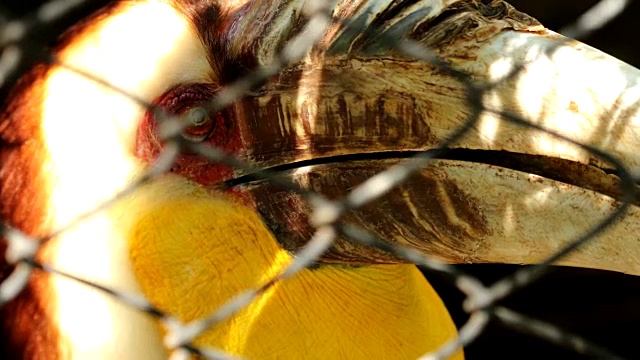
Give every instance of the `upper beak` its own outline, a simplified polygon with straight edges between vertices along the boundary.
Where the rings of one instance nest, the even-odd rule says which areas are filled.
[[[538,22],[501,1],[471,6],[445,0],[420,2],[404,8],[384,2],[346,1],[338,5],[326,36],[301,62],[291,65],[235,105],[254,141],[248,148],[247,157],[257,166],[273,168],[282,176],[333,199],[348,199],[353,208],[340,219],[357,225],[390,242],[415,248],[448,262],[537,263],[593,230],[592,240],[560,260],[559,264],[640,274],[640,208],[629,172],[640,168],[640,71],[595,49],[544,29]],[[240,175],[231,184],[254,197],[264,220],[285,247],[294,251],[309,240],[314,230],[307,219],[312,210],[299,194],[283,190],[267,181],[247,180]],[[290,27],[250,27],[230,40],[238,53],[255,48],[255,62],[268,63],[297,30],[305,1],[288,0],[268,16],[286,18]],[[368,187],[359,185],[413,155],[423,156],[437,156],[400,185],[366,202]],[[399,261],[392,255],[361,246],[341,237],[321,261],[358,263]],[[242,12],[242,21],[254,22],[266,16],[258,0]],[[627,202],[628,208],[604,231],[593,231]],[[429,61],[435,52],[443,63]],[[445,146],[447,151],[433,152]]]

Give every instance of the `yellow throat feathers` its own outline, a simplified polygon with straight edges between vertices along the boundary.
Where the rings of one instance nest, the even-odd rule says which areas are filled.
[[[339,358],[362,359],[412,359],[437,348],[457,333],[444,304],[414,265],[382,265],[355,267],[324,265],[316,269],[306,269],[292,279],[277,284],[244,310],[203,334],[195,341],[199,345],[211,346],[252,359]],[[214,195],[175,179],[147,187],[136,194],[138,215],[130,219],[132,225],[127,235],[133,268],[144,294],[154,305],[185,322],[208,316],[233,296],[246,289],[262,285],[286,266],[292,259],[291,255],[282,249],[254,211],[221,195]],[[456,358],[463,358],[460,351]]]

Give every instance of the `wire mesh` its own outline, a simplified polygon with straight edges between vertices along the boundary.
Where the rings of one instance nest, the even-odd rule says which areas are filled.
[[[70,224],[42,237],[30,237],[7,224],[4,234],[7,262],[16,267],[0,286],[0,303],[6,303],[22,291],[35,271],[43,271],[73,280],[96,289],[160,320],[168,331],[163,341],[171,351],[171,359],[187,358],[193,354],[212,359],[235,358],[219,349],[198,347],[193,341],[203,332],[237,313],[280,282],[296,276],[301,270],[315,265],[340,235],[358,244],[380,249],[419,266],[428,274],[434,272],[443,274],[465,297],[464,309],[470,318],[459,330],[459,335],[433,353],[422,355],[423,359],[444,359],[477,339],[491,322],[497,321],[513,329],[571,349],[588,357],[617,359],[616,351],[600,347],[581,337],[562,330],[552,324],[531,318],[502,306],[502,300],[551,272],[551,265],[590,242],[615,224],[636,202],[636,176],[615,155],[550,130],[532,120],[487,105],[484,99],[494,88],[516,77],[527,68],[527,63],[517,65],[497,83],[482,83],[445,61],[435,52],[416,41],[400,38],[395,32],[383,32],[374,37],[381,46],[393,49],[402,56],[428,63],[462,83],[470,116],[434,150],[419,152],[402,163],[392,166],[350,189],[345,197],[336,200],[285,179],[273,170],[257,168],[246,160],[229,155],[210,145],[185,141],[181,136],[186,126],[184,121],[106,81],[58,60],[44,49],[33,34],[47,29],[87,3],[83,1],[56,0],[45,3],[34,12],[23,17],[16,17],[0,8],[0,46],[3,50],[0,59],[0,85],[12,84],[35,60],[56,64],[125,95],[163,118],[161,130],[166,146],[147,172],[135,179],[122,191],[96,208],[75,218]],[[268,181],[275,187],[300,195],[312,209],[309,221],[314,230],[313,235],[296,253],[293,262],[261,286],[246,290],[229,299],[216,311],[208,316],[189,323],[182,323],[171,314],[165,313],[143,298],[118,291],[83,278],[81,274],[71,274],[37,260],[37,254],[46,243],[112,205],[138,188],[170,170],[177,156],[185,150],[202,156],[213,162],[223,163],[261,180]],[[346,215],[385,196],[416,173],[434,164],[434,160],[442,157],[457,141],[466,136],[477,126],[481,115],[488,113],[521,126],[536,129],[573,144],[611,165],[620,183],[619,205],[605,219],[576,234],[573,240],[535,266],[523,267],[511,275],[487,286],[455,265],[446,264],[414,249],[391,243],[357,225],[345,220]],[[207,105],[209,111],[221,111],[288,67],[304,59],[314,47],[322,46],[323,37],[332,26],[341,26],[345,32],[364,32],[356,18],[338,18],[333,12],[336,3],[329,0],[308,1],[305,9],[306,23],[282,48],[271,63],[248,70],[229,85],[221,89]],[[596,32],[624,12],[630,1],[602,0],[560,31],[578,40]]]

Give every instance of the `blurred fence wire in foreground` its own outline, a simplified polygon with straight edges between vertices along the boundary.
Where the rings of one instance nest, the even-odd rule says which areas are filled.
[[[461,81],[466,89],[467,103],[473,115],[443,143],[438,151],[420,153],[401,164],[391,167],[353,188],[345,198],[331,201],[321,194],[313,192],[267,171],[261,171],[241,159],[233,157],[207,145],[184,143],[179,136],[183,125],[174,126],[166,135],[167,147],[149,171],[135,181],[125,191],[93,211],[77,218],[69,227],[110,206],[119,198],[170,169],[175,158],[185,147],[213,161],[224,163],[271,182],[274,186],[301,194],[313,208],[310,219],[315,228],[315,234],[296,255],[295,260],[282,272],[259,288],[248,289],[232,298],[210,316],[185,324],[156,308],[145,299],[119,292],[85,280],[78,274],[65,273],[49,265],[36,261],[36,255],[43,244],[57,235],[53,234],[41,239],[33,239],[12,228],[5,231],[8,262],[16,267],[0,287],[0,302],[6,302],[21,291],[34,271],[44,271],[81,282],[161,320],[170,329],[165,339],[167,347],[173,349],[172,358],[177,359],[193,354],[214,359],[233,357],[215,349],[200,348],[193,344],[194,339],[209,327],[215,326],[249,304],[279,281],[296,276],[298,272],[314,263],[332,244],[337,235],[344,236],[354,242],[378,248],[403,258],[429,272],[443,273],[466,296],[465,309],[470,315],[468,322],[459,329],[459,337],[441,347],[437,352],[423,355],[425,359],[442,359],[477,339],[490,321],[498,321],[518,331],[532,335],[596,358],[616,359],[615,349],[606,349],[558,328],[552,324],[531,318],[500,305],[500,301],[518,289],[526,287],[549,272],[551,264],[580,247],[611,226],[625,213],[636,197],[634,176],[614,157],[588,145],[578,144],[595,156],[614,164],[624,193],[618,207],[610,216],[578,236],[568,245],[537,266],[524,267],[512,275],[487,286],[454,265],[444,264],[414,250],[391,244],[353,224],[343,221],[343,216],[381,197],[432,162],[447,147],[466,135],[477,123],[481,113],[490,112],[521,125],[546,130],[530,121],[508,113],[497,112],[483,104],[483,96],[498,84],[480,84],[442,60],[436,53],[416,42],[397,38],[393,32],[377,39],[407,57],[430,63]],[[23,17],[15,17],[0,6],[0,86],[5,88],[16,81],[34,61],[58,62],[46,50],[41,41],[42,33],[55,24],[64,22],[65,16],[86,6],[88,2],[80,0],[52,0]],[[333,2],[326,0],[310,0],[306,9],[308,21],[295,37],[288,41],[273,63],[249,71],[232,84],[221,90],[209,105],[214,110],[222,109],[232,104],[252,89],[301,59],[320,41],[333,20]],[[579,39],[599,30],[622,13],[630,2],[623,0],[602,0],[559,32]],[[504,77],[504,82],[516,76],[527,65],[523,64]],[[346,20],[343,25],[358,31],[357,23]],[[79,75],[92,79],[92,75],[68,66]]]

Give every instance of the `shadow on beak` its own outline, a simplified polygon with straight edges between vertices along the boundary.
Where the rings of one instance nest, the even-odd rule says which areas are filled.
[[[487,4],[463,1],[421,2],[406,7],[356,1],[338,5],[328,35],[301,62],[288,67],[235,106],[255,142],[248,145],[248,159],[256,166],[265,167],[305,188],[337,200],[347,199],[347,210],[341,221],[356,225],[387,241],[416,249],[448,263],[538,263],[584,236],[591,240],[558,260],[557,264],[640,274],[640,212],[632,173],[640,167],[640,116],[638,108],[640,71],[593,48],[545,29],[534,19],[497,0]],[[224,184],[250,195],[268,227],[287,250],[297,251],[315,232],[308,219],[314,209],[298,194],[283,190],[253,174],[241,173]],[[266,65],[277,53],[283,43],[296,31],[304,1],[288,1],[271,17],[293,16],[290,28],[267,29],[259,42],[250,36],[261,29],[229,34],[237,52],[254,46],[253,62]],[[402,262],[396,256],[356,244],[342,235],[320,261],[355,264]],[[253,4],[241,21],[266,17],[259,6]],[[408,167],[417,168],[405,180]],[[391,42],[399,37],[409,41]]]

